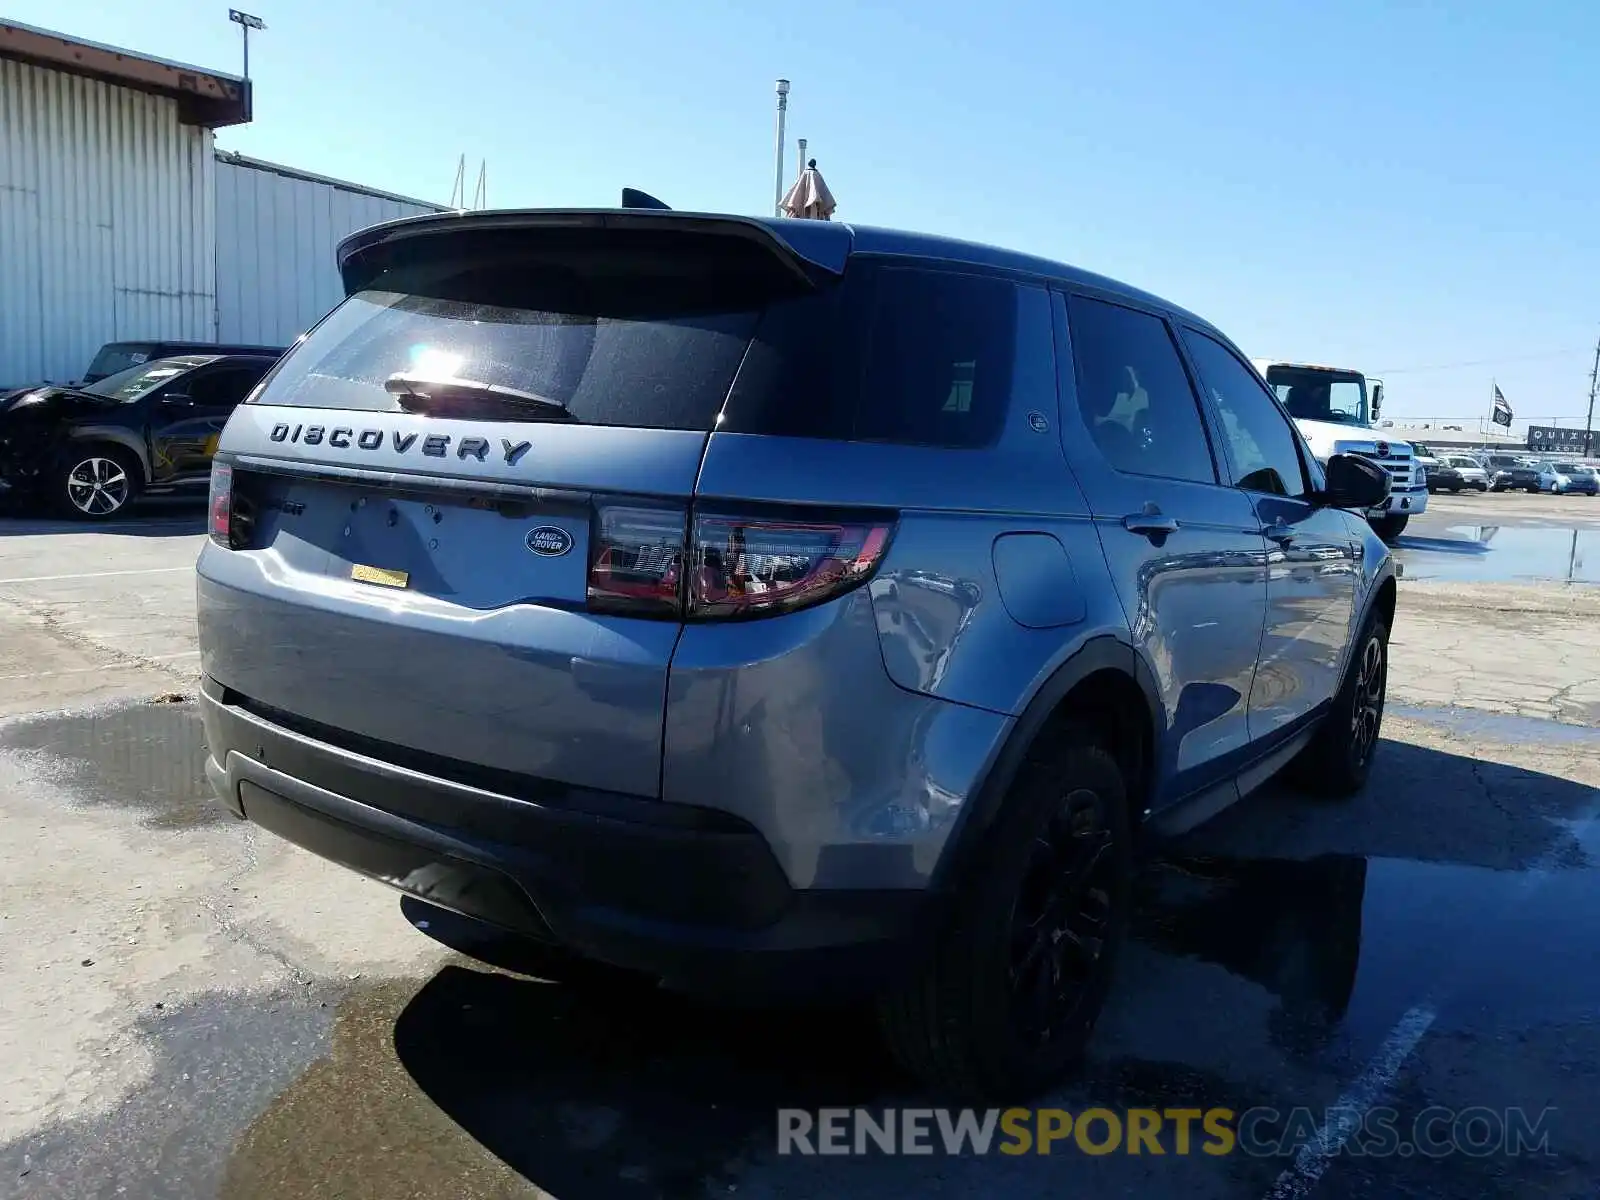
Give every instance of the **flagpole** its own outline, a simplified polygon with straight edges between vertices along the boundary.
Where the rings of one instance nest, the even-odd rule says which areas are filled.
[[[1591,373],[1591,380],[1585,426],[1584,443],[1584,455],[1586,459],[1591,456],[1593,429],[1593,419],[1597,387],[1600,387],[1600,340],[1597,339],[1594,366]]]

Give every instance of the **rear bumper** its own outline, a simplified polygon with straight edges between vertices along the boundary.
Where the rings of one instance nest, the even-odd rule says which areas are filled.
[[[310,851],[429,903],[610,965],[645,973],[673,990],[743,999],[811,1001],[854,998],[891,986],[912,972],[933,931],[941,906],[933,891],[794,889],[756,829],[727,813],[608,793],[570,791],[556,803],[536,803],[402,768],[279,725],[208,678],[203,681],[201,704],[210,755],[205,769],[220,801],[235,813]]]

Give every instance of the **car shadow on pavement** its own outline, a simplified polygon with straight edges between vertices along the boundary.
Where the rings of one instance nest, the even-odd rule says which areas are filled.
[[[1384,1032],[1346,1028],[1344,1021],[1362,952],[1363,923],[1386,919],[1363,904],[1369,860],[1415,858],[1514,871],[1553,856],[1563,866],[1564,822],[1592,808],[1594,789],[1565,779],[1390,741],[1373,786],[1352,801],[1333,805],[1275,786],[1237,807],[1237,815],[1167,847],[1142,880],[1134,926],[1138,950],[1103,1025],[1085,1075],[1068,1086],[1096,1103],[1190,1104],[1198,1094],[1225,1105],[1256,1104],[1268,1083],[1230,1065],[1229,1039],[1264,1047],[1283,1071],[1322,1070],[1316,1063]],[[773,1013],[719,1009],[661,993],[624,975],[595,969],[571,986],[451,965],[425,983],[393,1026],[395,1056],[417,1086],[440,1111],[514,1172],[553,1195],[706,1195],[732,1192],[751,1170],[776,1162],[777,1109],[932,1104],[888,1060],[866,1011]],[[487,936],[474,923],[407,901],[407,917],[441,942],[501,968],[559,978],[570,967],[537,949]],[[1171,973],[1205,963],[1269,995],[1263,1022],[1222,993],[1212,1006],[1193,993],[1185,1024],[1208,1022],[1207,1048],[1150,1031],[1169,1022]],[[940,1175],[927,1159],[849,1160],[889,1195],[919,1189]],[[787,1160],[779,1171],[821,1172],[825,1160]],[[1396,979],[1393,1000],[1402,1009],[1410,983]],[[1193,1161],[1164,1170],[1224,1169]],[[1225,1170],[1250,1171],[1269,1164],[1234,1162]],[[1389,983],[1367,983],[1387,1002]],[[1153,960],[1179,964],[1150,971]]]
[[[557,1196],[661,1194],[692,1196],[725,1191],[742,1177],[750,1156],[771,1152],[779,1107],[851,1106],[876,1102],[896,1081],[865,1010],[767,1012],[717,1008],[645,988],[568,986],[452,966],[444,968],[420,990],[395,1023],[396,1057],[429,1099],[496,1157],[545,1191]]]

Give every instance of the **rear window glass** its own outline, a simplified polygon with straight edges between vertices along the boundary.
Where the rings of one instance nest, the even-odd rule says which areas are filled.
[[[101,348],[92,361],[85,376],[89,380],[94,381],[143,363],[150,359],[150,348],[146,345],[122,344],[110,344]]]
[[[375,274],[280,363],[257,399],[263,404],[400,412],[394,377],[489,385],[472,405],[432,410],[443,415],[516,419],[529,411],[493,398],[492,389],[505,389],[550,402],[543,419],[562,418],[589,424],[704,430],[712,428],[766,302],[799,289],[799,284],[770,251],[746,241],[680,233],[621,236],[600,229],[538,232],[490,231],[421,240]]]
[[[400,399],[384,389],[389,377],[468,380],[544,396],[582,423],[686,429],[711,429],[757,320],[747,311],[642,321],[468,302],[374,290],[354,295],[286,359],[258,400],[265,404],[363,410],[401,411]],[[512,417],[513,411],[488,409],[451,414]]]

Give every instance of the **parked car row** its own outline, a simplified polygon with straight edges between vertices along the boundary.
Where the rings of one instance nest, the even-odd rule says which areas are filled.
[[[1494,492],[1517,491],[1593,495],[1600,494],[1600,476],[1593,465],[1570,459],[1547,459],[1504,453],[1483,455],[1437,452],[1419,456],[1430,492],[1448,491],[1455,494],[1464,491]]]

